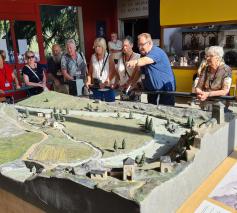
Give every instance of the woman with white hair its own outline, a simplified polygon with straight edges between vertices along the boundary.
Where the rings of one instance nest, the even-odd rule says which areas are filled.
[[[196,87],[197,98],[201,101],[205,101],[208,97],[219,96],[223,96],[228,94],[230,89],[232,78],[232,72],[231,68],[224,63],[223,58],[224,52],[222,47],[218,46],[212,46],[207,50],[206,55],[206,60],[207,64],[206,69],[202,72],[201,72],[198,83]]]
[[[87,83],[86,84],[88,88],[91,84],[95,87],[99,87],[101,88],[105,86],[109,86],[110,82],[110,76],[114,76],[115,70],[115,65],[112,58],[107,52],[107,48],[105,39],[101,37],[95,39],[93,49],[94,47],[95,53],[91,56],[91,60],[90,62],[88,75],[87,79]]]

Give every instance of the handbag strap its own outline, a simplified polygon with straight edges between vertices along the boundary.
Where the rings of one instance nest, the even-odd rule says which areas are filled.
[[[36,73],[36,72],[32,70],[32,68],[28,65],[25,66],[28,67],[29,70],[36,76],[39,81],[41,81],[39,77]]]
[[[106,58],[103,64],[102,68],[100,72],[100,76],[102,76],[103,71],[105,67],[107,60],[109,56],[109,54],[107,54]]]

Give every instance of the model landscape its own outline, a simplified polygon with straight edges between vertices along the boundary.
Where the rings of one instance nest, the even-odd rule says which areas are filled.
[[[113,103],[109,103],[70,96],[53,92],[45,92],[21,102],[14,106],[9,106],[4,104],[0,105],[0,149],[0,161],[1,165],[0,170],[2,175],[15,181],[24,183],[39,178],[51,179],[56,178],[68,180],[93,190],[100,190],[118,195],[137,204],[136,208],[149,197],[152,191],[163,184],[181,174],[191,166],[201,147],[201,138],[210,129],[215,129],[224,122],[223,106],[219,103],[214,107],[212,113],[191,109],[157,106],[141,103],[123,102],[117,101]],[[147,211],[140,208],[141,213]],[[81,212],[87,212],[84,208]]]

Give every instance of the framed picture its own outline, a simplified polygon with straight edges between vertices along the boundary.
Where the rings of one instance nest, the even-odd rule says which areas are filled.
[[[96,37],[101,37],[106,38],[106,22],[104,21],[97,21],[96,24]]]

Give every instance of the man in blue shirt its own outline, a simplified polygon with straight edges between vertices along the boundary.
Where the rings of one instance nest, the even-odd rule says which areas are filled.
[[[131,60],[127,62],[127,66],[133,68],[137,66],[140,67],[140,72],[137,72],[132,82],[132,87],[136,82],[140,77],[141,77],[145,91],[158,91],[156,90],[164,91],[175,91],[175,78],[169,62],[169,60],[165,52],[161,48],[154,46],[151,37],[149,33],[143,33],[138,36],[138,44],[139,50],[142,56],[144,56],[139,59],[135,60]],[[159,98],[159,104],[168,105],[175,105],[175,100],[173,95],[163,95],[161,94]],[[148,94],[148,103],[157,104],[157,100],[158,94]]]

